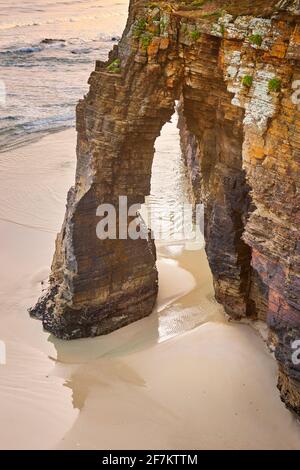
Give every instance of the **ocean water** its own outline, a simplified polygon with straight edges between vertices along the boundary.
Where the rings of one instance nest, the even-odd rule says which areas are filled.
[[[22,0],[0,0],[0,152],[22,145],[38,135],[73,126],[75,115],[75,105],[87,90],[87,81],[97,59],[105,59],[109,51],[121,35],[127,18],[128,0]]]
[[[105,59],[109,51],[121,36],[127,18],[128,0],[24,0],[0,0],[0,154],[0,169],[6,176],[2,178],[2,186],[7,188],[6,194],[10,194],[9,189],[20,169],[20,154],[6,153],[48,133],[75,126],[75,105],[88,89],[87,81],[97,59]],[[183,203],[189,200],[186,170],[181,155],[176,113],[171,121],[164,126],[161,137],[156,142],[156,149],[152,172],[151,194],[148,200],[147,207],[156,220],[162,220],[162,227],[166,234],[180,231],[181,216],[180,212]],[[32,198],[30,186],[20,193],[11,195],[0,208],[0,219],[27,225],[28,201]],[[46,231],[56,231],[57,227],[52,227],[49,215],[45,213],[45,199],[34,202],[30,225]],[[48,188],[47,184],[49,168],[53,162],[44,156],[43,161],[36,162],[39,175],[37,184],[44,185],[44,194],[46,199]],[[6,92],[5,102],[1,101],[1,83]]]

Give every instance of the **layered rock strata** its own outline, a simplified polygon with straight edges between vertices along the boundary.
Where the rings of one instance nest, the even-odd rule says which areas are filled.
[[[205,227],[206,249],[214,280],[216,296],[232,319],[248,318],[266,320],[270,328],[270,340],[275,348],[280,370],[279,385],[283,399],[290,408],[300,414],[300,373],[294,347],[300,336],[300,248],[299,235],[300,213],[299,123],[300,81],[300,7],[298,1],[233,1],[225,2],[204,0],[196,4],[168,2],[149,3],[131,0],[128,22],[119,46],[114,48],[107,63],[98,62],[90,78],[90,91],[77,107],[77,127],[78,133],[76,181],[69,193],[65,221],[57,242],[48,292],[30,313],[42,319],[45,328],[61,338],[68,339],[103,334],[150,314],[155,303],[158,288],[154,245],[141,221],[143,236],[133,240],[117,233],[116,239],[98,239],[97,230],[100,204],[113,204],[119,217],[119,196],[127,196],[128,205],[136,204],[136,211],[149,193],[154,143],[163,125],[173,115],[175,102],[180,99],[180,129],[182,146],[190,172],[196,200],[201,200],[205,207]],[[125,228],[135,220],[133,212]]]

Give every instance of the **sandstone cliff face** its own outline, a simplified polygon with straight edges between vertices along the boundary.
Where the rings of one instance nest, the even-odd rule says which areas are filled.
[[[90,80],[90,91],[77,107],[78,159],[75,186],[69,191],[66,217],[62,231],[58,238],[48,293],[30,313],[42,319],[45,328],[61,338],[69,339],[106,333],[151,313],[157,296],[157,278],[154,243],[146,237],[135,240],[99,240],[96,235],[97,207],[102,203],[111,203],[118,207],[119,195],[127,195],[129,204],[142,204],[149,193],[154,143],[163,125],[173,113],[175,100],[180,99],[180,127],[182,146],[190,170],[196,198],[204,202],[206,248],[215,283],[216,296],[232,318],[259,318],[268,322],[280,369],[279,386],[284,400],[289,407],[300,414],[300,372],[292,360],[292,342],[300,338],[300,256],[299,227],[300,221],[299,114],[295,87],[300,79],[300,6],[298,1],[232,1],[228,2],[204,0],[195,6],[173,2],[158,2],[154,4],[131,0],[128,22],[119,46],[113,50],[107,63],[98,62]]]
[[[223,84],[219,84],[219,101],[211,102],[214,86],[209,83],[216,80],[212,74],[201,87],[201,77],[194,78],[194,88],[205,90],[201,102],[201,112],[191,113],[183,95],[183,114],[181,127],[182,143],[192,173],[197,159],[200,163],[201,198],[206,206],[206,228],[207,252],[215,280],[216,295],[231,317],[247,317],[266,320],[270,328],[270,342],[274,344],[276,356],[279,362],[279,386],[283,398],[289,407],[299,414],[300,397],[299,392],[299,370],[293,360],[293,342],[299,338],[299,301],[299,147],[298,132],[299,112],[294,91],[299,75],[299,28],[298,23],[299,5],[295,2],[280,2],[263,18],[224,15],[218,23],[222,25],[222,39],[218,52],[218,66],[226,89],[231,95],[226,97],[221,93]],[[206,117],[218,111],[209,130],[216,135],[206,134],[208,125]],[[198,126],[197,117],[203,112],[203,123]]]

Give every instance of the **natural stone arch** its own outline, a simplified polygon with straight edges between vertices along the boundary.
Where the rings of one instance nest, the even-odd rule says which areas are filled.
[[[31,314],[41,316],[45,329],[64,339],[92,336],[107,333],[150,314],[155,304],[158,289],[155,248],[152,240],[137,239],[98,240],[96,230],[99,219],[96,214],[99,204],[111,204],[119,211],[119,196],[127,196],[128,205],[144,203],[144,197],[150,193],[151,168],[154,152],[154,144],[164,124],[169,121],[174,111],[175,100],[179,98],[182,72],[180,60],[169,60],[169,40],[163,39],[152,47],[153,63],[144,64],[147,56],[143,49],[129,57],[122,56],[122,50],[115,49],[110,58],[111,63],[117,56],[122,62],[122,74],[110,73],[107,69],[107,64],[99,63],[90,78],[90,92],[79,104],[77,110],[77,128],[78,134],[76,184],[69,192],[66,216],[62,232],[58,237],[52,269],[51,286],[47,295]]]
[[[188,132],[192,132],[198,144],[201,167],[201,198],[205,205],[207,252],[214,276],[217,297],[224,305],[229,314],[237,317],[246,316],[248,299],[250,255],[241,239],[243,229],[242,218],[246,216],[246,194],[241,155],[242,143],[242,111],[238,120],[231,104],[232,94],[227,91],[219,61],[221,42],[220,38],[203,35],[196,44],[179,44],[178,39],[178,20],[173,17],[168,38],[159,38],[145,52],[142,47],[128,57],[126,42],[131,34],[125,35],[119,49],[115,48],[109,60],[112,64],[117,57],[121,62],[122,74],[110,73],[105,63],[98,63],[90,79],[90,91],[77,107],[77,126],[78,134],[76,184],[69,192],[66,217],[62,231],[58,238],[52,269],[51,288],[47,296],[32,313],[42,317],[44,327],[59,337],[67,339],[104,334],[150,314],[155,304],[158,289],[154,241],[139,239],[98,240],[96,232],[97,209],[100,204],[111,204],[119,210],[119,196],[126,196],[129,204],[142,204],[149,193],[154,145],[162,127],[173,114],[175,101],[181,96],[182,102],[181,113]],[[228,132],[222,130],[223,114],[230,111],[234,119],[228,119]],[[183,50],[185,61],[181,61],[179,47]],[[241,256],[240,243],[248,256]],[[221,146],[226,139],[230,139],[230,145]],[[184,145],[184,127],[182,126],[182,140]]]
[[[213,272],[217,299],[222,302],[228,314],[234,317],[253,316],[264,320],[267,316],[280,367],[280,387],[283,400],[299,414],[300,406],[300,372],[292,362],[291,342],[300,336],[299,269],[299,110],[291,100],[291,83],[299,78],[299,0],[241,2],[237,0],[227,3],[227,15],[215,16],[173,11],[170,2],[160,2],[159,13],[163,27],[150,36],[148,31],[138,38],[133,30],[144,14],[148,15],[151,29],[156,27],[153,9],[136,0],[132,0],[127,25],[119,46],[110,55],[111,67],[99,62],[90,80],[90,92],[78,106],[77,117],[78,141],[78,161],[75,187],[70,190],[64,227],[58,239],[52,270],[50,290],[31,313],[42,318],[46,329],[63,338],[74,338],[105,333],[150,313],[155,301],[157,290],[154,245],[145,240],[100,242],[96,237],[96,207],[103,202],[117,203],[118,195],[127,195],[129,203],[142,203],[149,190],[154,142],[162,126],[171,117],[175,99],[183,94],[182,141],[183,149],[193,142],[192,156],[200,160],[201,196],[206,208],[206,234],[208,258]],[[281,85],[281,90],[269,92],[268,83],[272,81]],[[250,39],[258,29],[259,43],[253,44]],[[242,85],[246,73],[248,80],[249,90]],[[249,190],[246,180],[251,188],[253,203],[249,200]],[[210,5],[220,6],[221,1],[213,0]]]

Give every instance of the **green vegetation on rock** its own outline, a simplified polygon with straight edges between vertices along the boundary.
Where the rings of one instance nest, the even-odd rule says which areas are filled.
[[[270,92],[279,92],[281,89],[281,80],[277,78],[272,78],[274,79],[269,80],[268,84],[268,88]]]
[[[196,41],[200,38],[201,34],[199,31],[195,30],[190,32],[190,37],[195,41]]]
[[[223,11],[219,10],[215,10],[217,11],[213,11],[205,13],[201,16],[204,18],[211,18],[216,20],[221,18],[223,15]]]
[[[192,1],[190,5],[193,8],[202,8],[203,6],[206,2],[206,0],[198,1],[200,0],[194,0],[196,1]]]
[[[253,83],[253,77],[249,75],[245,75],[242,80],[242,82],[243,86],[247,88],[251,88],[251,87]]]
[[[120,59],[115,59],[113,62],[106,67],[106,70],[111,73],[121,73],[121,69],[120,67],[121,63]]]
[[[251,44],[261,47],[260,46],[262,45],[263,39],[261,35],[259,34],[254,34],[249,37],[249,40]]]
[[[201,10],[208,2],[209,4],[211,0],[191,0],[193,1],[187,0],[189,1],[182,1],[177,5],[177,9],[182,10],[190,11],[199,9]]]
[[[133,33],[134,37],[138,38],[146,31],[147,25],[147,21],[145,18],[141,18],[137,20],[133,28]]]
[[[141,46],[145,49],[149,48],[148,47],[151,43],[153,38],[153,34],[148,32],[145,32],[140,38],[140,42]]]

